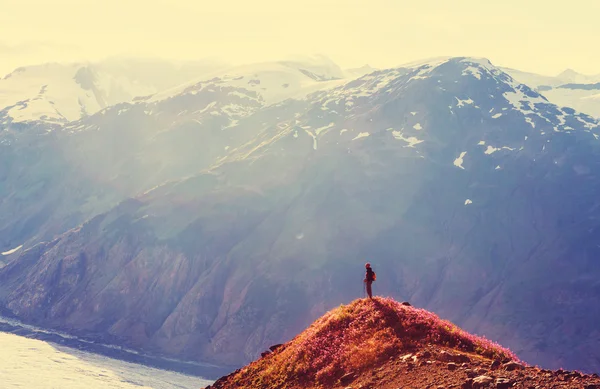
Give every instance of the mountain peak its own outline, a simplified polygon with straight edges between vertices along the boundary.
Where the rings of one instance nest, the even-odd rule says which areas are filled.
[[[417,68],[425,66],[432,67],[436,67],[445,63],[450,62],[460,62],[474,64],[478,64],[487,67],[494,66],[489,59],[481,57],[460,57],[440,56],[438,57],[433,57],[421,60],[414,61],[396,66],[399,68]]]
[[[572,69],[568,68],[555,77],[563,84],[570,83],[590,83],[596,81],[596,77],[591,76],[580,73]]]
[[[301,387],[311,387],[317,384],[327,387],[334,385],[349,374],[364,375],[366,371],[382,368],[390,361],[406,360],[417,361],[416,355],[425,356],[437,355],[444,358],[466,361],[474,358],[480,360],[495,360],[518,363],[518,358],[510,351],[486,339],[472,335],[426,310],[412,307],[407,303],[400,303],[390,298],[377,297],[372,299],[358,299],[347,305],[343,305],[325,314],[287,344],[271,347],[272,353],[263,353],[263,357],[244,368],[216,382],[213,388],[250,387],[258,388]]]
[[[557,77],[568,77],[577,76],[581,75],[581,74],[570,68],[567,68],[567,69],[560,73]]]
[[[561,370],[551,371],[525,365],[510,351],[486,339],[469,334],[448,321],[443,320],[431,312],[386,298],[377,297],[373,299],[359,299],[328,312],[287,344],[271,346],[269,351],[264,352],[259,360],[220,379],[206,389],[253,388],[337,388],[341,387],[384,388],[411,387],[416,388],[449,387],[473,388],[550,387],[559,381],[567,388],[600,388],[599,376]]]

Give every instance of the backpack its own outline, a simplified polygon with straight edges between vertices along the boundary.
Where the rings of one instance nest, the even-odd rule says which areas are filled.
[[[373,282],[376,281],[376,274],[373,270]]]

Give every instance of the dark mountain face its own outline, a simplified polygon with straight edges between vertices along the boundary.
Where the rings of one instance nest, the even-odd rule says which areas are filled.
[[[236,130],[253,140],[240,142],[207,170],[185,179],[167,183],[124,202],[53,241],[36,246],[0,270],[0,301],[22,319],[85,334],[100,334],[130,345],[176,356],[238,365],[253,358],[266,346],[288,339],[332,306],[362,295],[362,264],[369,260],[379,276],[373,288],[376,294],[396,296],[433,311],[471,331],[502,342],[528,362],[554,367],[600,370],[597,297],[600,293],[599,232],[600,146],[598,121],[569,109],[557,107],[484,60],[456,58],[409,68],[378,71],[336,88],[256,110],[240,120]]]

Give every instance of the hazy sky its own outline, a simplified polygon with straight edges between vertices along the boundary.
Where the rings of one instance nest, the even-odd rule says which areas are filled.
[[[553,75],[569,67],[587,74],[600,74],[600,50],[597,45],[600,35],[600,0],[553,1],[547,0],[289,0],[0,0],[0,72],[26,63],[86,58],[93,59],[113,55],[136,55],[180,59],[196,59],[215,55],[238,63],[285,57],[290,54],[325,54],[343,66],[359,66],[365,63],[378,67],[387,67],[422,58],[445,55],[462,55],[488,57],[494,64]]]

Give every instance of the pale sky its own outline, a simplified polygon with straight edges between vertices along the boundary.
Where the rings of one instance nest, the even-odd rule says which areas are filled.
[[[0,74],[17,66],[40,62],[88,59],[92,60],[113,55],[134,55],[172,59],[198,59],[217,56],[233,62],[251,62],[281,58],[294,54],[325,54],[343,67],[360,66],[367,63],[375,67],[390,67],[414,60],[437,56],[468,56],[487,57],[495,64],[553,76],[568,67],[587,74],[600,74],[600,21],[600,0],[502,0],[165,0],[0,0]]]

